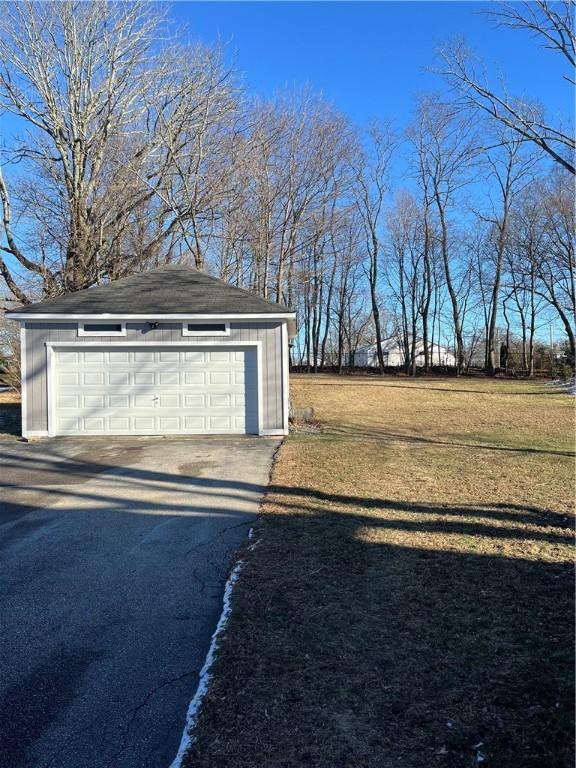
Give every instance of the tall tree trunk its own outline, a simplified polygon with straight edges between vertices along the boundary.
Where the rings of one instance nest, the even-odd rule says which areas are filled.
[[[384,362],[382,348],[382,338],[380,316],[380,312],[378,304],[377,286],[378,276],[378,266],[379,248],[377,236],[373,228],[372,233],[372,250],[370,254],[370,264],[369,279],[371,303],[372,312],[376,341],[378,365],[380,374],[384,373]]]
[[[497,254],[496,269],[491,297],[491,307],[488,334],[488,371],[490,375],[494,375],[499,365],[498,354],[494,342],[496,329],[501,278],[508,226],[508,217],[509,197],[507,189],[503,201],[503,216],[501,221],[498,226]]]
[[[456,357],[457,359],[456,372],[457,377],[462,373],[464,366],[464,348],[462,331],[459,313],[459,309],[458,298],[453,284],[449,260],[448,234],[444,208],[437,194],[436,197],[436,202],[439,214],[441,226],[441,249],[447,288],[451,303],[454,328],[454,333],[456,344]]]

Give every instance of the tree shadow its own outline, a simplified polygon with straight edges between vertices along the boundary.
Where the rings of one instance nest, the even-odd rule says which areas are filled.
[[[21,435],[21,408],[20,403],[13,403],[0,403],[0,435],[8,435],[18,437]]]
[[[361,439],[365,439],[389,441],[398,441],[408,443],[416,443],[481,450],[530,454],[541,454],[573,457],[576,455],[574,451],[568,451],[522,446],[492,445],[480,443],[470,443],[453,440],[442,440],[435,438],[418,435],[393,432],[379,427],[358,427],[352,425],[346,426],[330,427],[326,435],[339,435]]]
[[[527,559],[521,545],[513,551],[503,527],[500,540],[485,548],[486,527],[480,522],[466,527],[466,552],[451,548],[462,532],[444,520],[433,527],[422,520],[422,510],[432,510],[434,505],[390,504],[418,518],[408,529],[404,522],[350,511],[322,508],[325,494],[307,493],[317,506],[294,508],[291,489],[271,488],[273,513],[264,517],[256,531],[257,546],[246,555],[247,563],[234,594],[233,611],[187,766],[232,768],[237,765],[313,765],[317,768],[378,767],[426,768],[431,765],[470,766],[482,762],[502,768],[567,768],[573,764],[573,597],[571,564]],[[487,510],[471,507],[466,510],[473,517],[482,517]],[[463,508],[452,508],[446,513],[461,516]]]
[[[510,392],[503,389],[488,389],[456,388],[451,386],[441,387],[422,386],[414,383],[394,383],[390,381],[380,381],[375,377],[358,378],[352,381],[339,380],[322,382],[315,379],[313,383],[315,387],[325,386],[330,387],[358,387],[363,385],[374,387],[399,388],[413,390],[419,390],[427,392],[438,392],[448,394],[479,394],[491,396],[539,396],[568,395],[565,391],[554,389],[539,391],[528,390]],[[446,379],[427,379],[427,381],[454,382],[454,378]],[[510,384],[518,384],[515,380]],[[305,377],[298,380],[305,381]]]
[[[394,764],[409,768],[474,765],[483,756],[488,765],[510,768],[567,768],[572,757],[571,707],[573,604],[571,570],[565,562],[532,558],[530,544],[566,545],[572,538],[568,519],[543,508],[496,502],[484,505],[445,505],[324,492],[311,488],[273,484],[266,489],[272,512],[260,520],[257,546],[243,553],[247,564],[234,592],[234,608],[190,760],[201,768],[245,765],[379,768]],[[33,548],[34,560],[21,559],[11,578],[10,600],[48,575],[55,623],[62,622],[55,584],[76,585],[114,561],[120,584],[142,592],[138,616],[150,634],[162,622],[179,637],[178,623],[151,597],[182,590],[181,612],[189,614],[192,594],[210,588],[197,565],[235,531],[224,550],[227,563],[248,525],[241,515],[242,501],[266,490],[260,483],[161,471],[102,458],[96,449],[90,461],[66,453],[70,442],[60,439],[41,444],[3,446],[2,512],[14,522],[0,529],[6,552],[54,521],[75,526],[72,548],[54,566],[50,550],[59,540]],[[104,625],[125,627],[124,586],[106,600],[104,615],[100,617],[98,591],[76,642],[73,598],[64,591],[71,629],[62,632],[71,649],[100,639]],[[108,665],[119,679],[131,681],[138,655],[137,650],[87,663]],[[26,613],[24,633],[34,652],[47,620],[45,610],[37,606]],[[33,480],[26,489],[49,501],[42,515],[18,497],[17,471]],[[10,732],[17,746],[19,729],[29,728],[28,718],[39,714],[21,695]],[[147,676],[167,663],[166,647],[173,635],[164,635],[162,646],[147,647]],[[210,519],[219,532],[193,544],[192,530]],[[117,551],[117,531],[138,530],[133,542],[128,538]],[[95,747],[96,734],[70,736],[85,747]],[[170,568],[158,559],[157,541],[169,548]],[[180,695],[181,711],[173,711],[174,699],[162,703],[178,722],[186,708]],[[106,530],[111,547],[95,554],[94,545]],[[205,501],[214,491],[229,506],[220,510]],[[213,626],[202,633],[201,656],[206,651]],[[119,457],[138,443],[120,440]],[[43,728],[65,713],[51,710]],[[11,626],[3,627],[10,657]],[[83,694],[89,678],[73,681]],[[115,480],[118,485],[113,496],[105,483]],[[53,669],[66,686],[66,670]],[[154,730],[154,708],[145,726]],[[161,486],[163,500],[153,497]],[[193,685],[183,691],[190,700]],[[219,603],[221,584],[213,595]],[[44,662],[42,674],[52,677]]]

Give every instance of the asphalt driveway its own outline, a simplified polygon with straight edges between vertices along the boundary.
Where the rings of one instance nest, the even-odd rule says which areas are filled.
[[[168,768],[178,749],[186,714],[218,618],[232,554],[247,533],[266,485],[277,439],[233,438],[63,438],[27,444],[10,440],[0,441],[0,766],[14,768]]]

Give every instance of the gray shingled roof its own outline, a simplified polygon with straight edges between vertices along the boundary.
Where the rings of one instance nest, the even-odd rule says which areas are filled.
[[[251,292],[234,286],[189,267],[169,265],[157,268],[108,283],[43,301],[13,310],[16,314],[60,314],[81,315],[92,314],[151,315],[160,314],[274,314],[291,312],[286,306],[265,300]]]

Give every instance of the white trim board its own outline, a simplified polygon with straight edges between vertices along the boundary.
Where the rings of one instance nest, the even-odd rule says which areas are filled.
[[[182,347],[184,348],[197,346],[220,347],[233,346],[231,347],[262,346],[262,340],[246,341],[247,340],[230,341],[226,340],[210,341],[187,341],[183,339],[174,341],[117,341],[112,342],[104,341],[85,342],[69,341],[49,341],[45,342],[46,347],[76,347],[80,349],[95,347],[104,347],[114,349],[125,347]]]
[[[282,392],[283,414],[283,428],[284,434],[288,434],[289,430],[289,344],[287,324],[283,323],[281,328],[282,362]]]
[[[233,320],[237,321],[244,320],[274,321],[296,319],[296,313],[291,312],[283,313],[248,313],[244,314],[228,313],[199,314],[189,313],[160,314],[150,313],[143,314],[93,313],[72,314],[56,313],[20,313],[16,312],[6,313],[7,319],[31,322],[47,320],[63,321],[92,320],[123,320],[127,322],[152,320],[177,320],[181,321],[192,320]]]
[[[117,350],[119,348],[150,347],[170,347],[187,349],[197,347],[225,348],[229,347],[242,348],[253,348],[256,352],[258,435],[272,434],[263,429],[263,403],[264,399],[262,369],[262,341],[220,341],[216,342],[198,341],[184,341],[152,343],[148,342],[128,342],[124,341],[112,342],[81,342],[77,341],[61,342],[50,342],[45,342],[47,353],[47,402],[48,436],[56,437],[54,426],[56,422],[55,399],[55,375],[56,367],[54,357],[54,350],[58,348],[88,349],[92,348]]]
[[[21,413],[21,433],[23,437],[27,437],[30,433],[27,430],[27,399],[28,395],[27,390],[27,373],[26,350],[26,327],[23,322],[20,329],[20,375]]]

